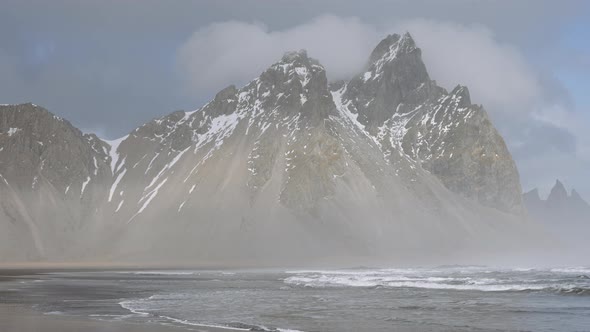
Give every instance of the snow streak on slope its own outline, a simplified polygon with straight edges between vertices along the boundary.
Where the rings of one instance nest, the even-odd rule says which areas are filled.
[[[112,174],[114,175],[118,170],[119,153],[118,151],[119,145],[129,137],[129,135],[113,140],[102,140],[104,141],[110,146],[109,155],[111,159],[110,165]],[[119,163],[123,165],[123,162]]]

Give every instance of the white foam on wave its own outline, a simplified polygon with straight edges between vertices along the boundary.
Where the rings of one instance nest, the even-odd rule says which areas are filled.
[[[207,327],[220,329],[224,329],[236,331],[251,331],[254,330],[250,327],[245,328],[237,327],[222,325],[214,324],[198,323],[190,321],[167,316],[159,316],[173,322],[185,325],[200,327]],[[274,332],[274,331],[279,332],[303,332],[305,331],[290,329],[286,329],[280,328],[272,329],[262,326],[255,326],[256,330]]]
[[[476,280],[472,282],[461,284],[446,283],[432,280],[434,278],[427,278],[423,280],[394,281],[385,279],[383,280],[376,280],[372,278],[343,278],[321,276],[317,278],[307,277],[290,277],[285,279],[285,283],[300,286],[320,288],[327,287],[378,287],[376,286],[395,288],[401,288],[405,287],[410,288],[438,289],[461,290],[496,291],[513,291],[540,290],[552,287],[548,285],[537,285],[529,284],[513,285],[489,284],[482,280]]]
[[[129,272],[136,275],[187,275],[191,275],[198,274],[198,272],[192,271],[137,271],[133,272]]]
[[[433,273],[437,273],[442,271],[434,269],[428,269],[428,270],[417,268],[392,268],[390,269],[362,270],[349,270],[345,269],[339,270],[295,270],[285,271],[285,273],[290,274],[296,274],[315,273],[320,274],[343,275],[361,275],[374,274],[376,275],[397,273],[395,274],[413,274],[418,273],[423,271],[427,271]]]
[[[584,267],[571,267],[567,268],[555,268],[550,270],[550,272],[559,273],[563,273],[586,274],[590,274],[590,268]]]
[[[125,300],[118,303],[121,307],[127,310],[136,315],[138,315],[144,317],[149,316],[149,313],[141,311],[137,306],[143,302],[140,300]]]
[[[564,283],[558,275],[541,280],[523,274],[534,270],[530,269],[505,269],[488,272],[486,268],[465,269],[461,268],[444,269],[445,271],[424,269],[388,269],[372,270],[304,271],[286,271],[292,275],[283,280],[285,284],[299,286],[317,288],[342,287],[362,287],[413,288],[447,290],[466,290],[492,292],[511,291],[539,291],[544,290],[564,292],[577,291],[587,287],[579,282]],[[552,269],[551,272],[572,273],[584,273],[585,268]]]
[[[199,323],[192,322],[187,320],[179,319],[173,317],[165,316],[161,316],[161,317],[173,322],[185,325],[201,327],[207,327],[214,328],[231,330],[238,331],[249,331],[252,329],[248,328],[244,328],[230,327],[222,325],[209,324]]]
[[[52,312],[47,312],[43,314],[45,315],[64,315],[64,312],[60,311],[50,311]]]
[[[153,295],[147,298],[142,299],[126,300],[119,302],[119,305],[123,308],[131,312],[134,315],[116,315],[120,318],[127,318],[136,315],[143,317],[146,317],[152,315],[148,311],[147,307],[149,303],[155,300],[168,299],[178,299],[184,297],[180,294],[161,294],[159,295]],[[224,329],[235,331],[252,331],[251,327],[245,328],[237,327],[218,324],[197,322],[163,315],[154,315],[156,316],[174,323],[191,326],[207,328],[207,327],[211,328]],[[263,331],[294,332],[304,332],[299,330],[278,328],[274,329],[270,329],[260,325],[256,327]]]

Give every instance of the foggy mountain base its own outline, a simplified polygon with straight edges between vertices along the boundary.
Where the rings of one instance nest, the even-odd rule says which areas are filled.
[[[328,83],[324,68],[303,51],[289,53],[241,89],[227,86],[202,108],[193,112],[179,111],[147,123],[117,141],[104,141],[93,135],[83,134],[68,122],[33,104],[0,106],[0,258],[5,262],[34,261],[249,266],[478,263],[517,263],[521,259],[531,265],[541,248],[551,251],[560,246],[541,225],[530,220],[523,205],[518,172],[506,146],[482,107],[472,104],[466,87],[459,86],[449,93],[429,78],[419,50],[409,34],[388,36],[373,50],[366,69],[347,82]],[[538,263],[549,263],[544,253]]]

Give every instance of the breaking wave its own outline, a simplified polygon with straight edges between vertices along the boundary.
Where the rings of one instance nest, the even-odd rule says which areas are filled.
[[[285,278],[283,283],[296,286],[318,288],[341,287],[390,288],[411,288],[441,290],[497,292],[505,292],[516,291],[520,292],[533,291],[544,291],[562,294],[590,295],[590,279],[586,275],[590,270],[585,268],[570,268],[545,270],[525,269],[516,269],[496,271],[480,267],[475,268],[429,269],[386,269],[362,271],[355,270],[321,271],[287,271],[292,275]]]
[[[263,325],[257,325],[238,322],[231,322],[223,324],[213,323],[197,322],[190,320],[177,318],[165,315],[159,314],[151,306],[153,300],[161,299],[162,296],[154,295],[144,299],[139,299],[125,300],[118,303],[123,308],[140,317],[151,317],[161,321],[187,326],[207,328],[225,329],[235,331],[248,331],[271,332],[302,332],[304,331],[290,329],[278,328],[270,328]],[[164,297],[170,299],[176,297],[191,297],[188,295],[175,294],[171,297],[167,296]]]

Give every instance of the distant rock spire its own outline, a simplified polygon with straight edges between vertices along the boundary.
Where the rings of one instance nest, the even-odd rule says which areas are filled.
[[[556,182],[549,195],[547,201],[552,204],[558,204],[567,200],[568,199],[568,195],[566,190],[563,184],[560,180],[556,180]]]

